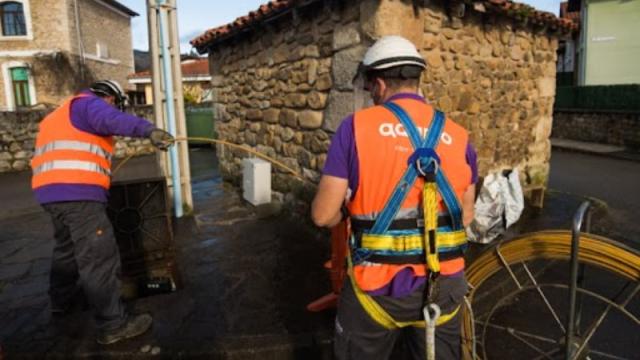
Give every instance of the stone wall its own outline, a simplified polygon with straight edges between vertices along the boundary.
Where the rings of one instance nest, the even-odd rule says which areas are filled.
[[[540,29],[535,29],[508,19],[488,16],[468,10],[464,18],[448,18],[442,8],[435,6],[423,9],[424,31],[421,50],[427,61],[428,68],[424,77],[422,89],[427,98],[470,131],[471,140],[477,149],[480,174],[484,176],[489,172],[516,167],[523,171],[521,178],[525,189],[545,187],[549,171],[550,145],[549,138],[551,130],[553,105],[555,93],[555,73],[557,40]]]
[[[335,35],[335,29],[353,25],[358,19],[358,7],[350,4],[330,12],[315,8],[301,12],[299,22],[293,26],[284,23],[280,29],[277,24],[232,46],[227,46],[210,55],[212,77],[215,129],[222,139],[235,143],[248,145],[288,166],[312,182],[317,181],[324,164],[331,135],[323,125],[327,124],[325,113],[330,90],[334,87],[334,75],[332,71],[332,57],[336,49],[348,45],[340,43]],[[239,181],[242,159],[248,154],[218,145],[221,174],[228,180]],[[288,193],[290,200],[302,186],[301,182],[285,174],[285,170],[274,166],[273,185],[276,200],[282,201]]]
[[[555,138],[560,138],[581,141],[617,145],[631,148],[636,150],[640,150],[640,112],[623,112],[583,110],[555,110],[554,115],[552,135]]]
[[[317,181],[325,161],[330,138],[343,118],[354,111],[352,79],[366,49],[376,39],[384,35],[399,34],[413,40],[429,64],[420,87],[426,98],[468,129],[478,152],[481,175],[507,168],[519,167],[524,173],[521,178],[526,189],[544,188],[547,182],[553,100],[555,91],[555,54],[557,39],[544,30],[488,14],[480,14],[469,8],[463,18],[450,17],[439,1],[416,7],[409,1],[364,0],[342,2],[338,5],[321,2],[297,10],[294,16],[258,26],[260,31],[247,33],[217,44],[210,50],[215,126],[220,138],[239,144],[245,144],[286,164],[312,182]],[[300,182],[276,167],[272,181],[277,199],[307,198],[309,191],[299,192]],[[241,152],[218,147],[222,175],[236,183],[241,175],[241,160],[248,155]]]
[[[0,173],[7,172],[28,170],[30,168],[29,163],[33,153],[39,123],[52,109],[45,110],[38,110],[14,112],[0,112]],[[123,138],[118,138],[115,147],[115,158],[121,158],[132,154],[139,155],[153,153],[154,150],[147,139],[137,139],[125,137]],[[139,116],[149,119],[153,118],[153,107],[145,106],[130,109]]]

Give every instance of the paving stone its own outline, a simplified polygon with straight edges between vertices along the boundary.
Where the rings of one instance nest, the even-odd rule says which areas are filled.
[[[31,263],[20,263],[16,264],[3,264],[0,268],[0,281],[9,282],[13,280],[18,279],[26,275],[31,267]],[[2,293],[2,289],[0,286],[0,294]]]

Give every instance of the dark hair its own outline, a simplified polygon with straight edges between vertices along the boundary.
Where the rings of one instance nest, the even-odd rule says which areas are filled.
[[[380,78],[384,80],[387,85],[392,88],[407,87],[414,87],[418,86],[420,76],[423,70],[421,67],[413,65],[403,65],[387,69],[369,71],[366,75],[368,80],[371,81],[375,78]]]

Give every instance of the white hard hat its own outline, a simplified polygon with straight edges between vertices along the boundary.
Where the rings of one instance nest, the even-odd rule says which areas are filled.
[[[113,96],[115,99],[115,104],[118,108],[123,109],[126,105],[128,99],[125,92],[118,82],[114,80],[101,80],[97,81],[90,85],[89,90],[95,94],[99,96]]]
[[[394,67],[406,65],[418,66],[425,70],[426,66],[425,61],[418,51],[413,43],[403,37],[395,35],[391,35],[383,37],[377,41],[369,48],[365,54],[361,65],[364,71],[388,69]]]

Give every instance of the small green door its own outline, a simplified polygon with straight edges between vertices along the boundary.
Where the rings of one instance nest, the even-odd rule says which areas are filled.
[[[11,75],[13,92],[14,96],[15,106],[18,107],[23,107],[32,105],[31,102],[29,90],[29,73],[27,68],[23,67],[19,67],[15,68],[11,68]]]
[[[213,139],[215,138],[213,112],[211,108],[190,108],[185,111],[187,126],[187,135],[190,137],[199,137]],[[190,143],[201,144],[206,142],[194,141],[190,141]]]

